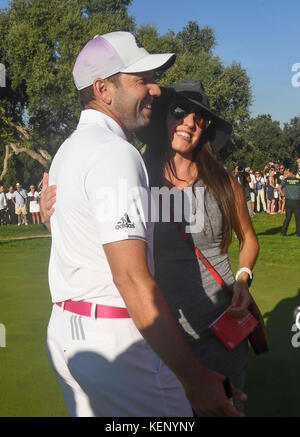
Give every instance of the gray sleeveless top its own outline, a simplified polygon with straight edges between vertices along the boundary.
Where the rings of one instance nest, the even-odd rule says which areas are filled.
[[[155,278],[163,293],[171,311],[177,322],[182,328],[187,341],[192,342],[206,339],[212,335],[207,327],[231,304],[231,299],[223,290],[202,263],[195,255],[191,248],[179,233],[173,222],[164,222],[160,221],[155,223],[154,234],[154,246]],[[193,217],[197,213],[203,215],[203,226],[196,224],[189,235],[195,244],[202,252],[223,279],[231,290],[233,286],[234,280],[227,253],[221,254],[219,246],[222,238],[222,215],[215,198],[204,185],[201,181],[197,181],[194,188],[200,188],[204,206],[202,209],[197,196],[193,196],[193,200],[190,207]],[[185,214],[181,223],[184,229],[187,223]],[[181,192],[181,196],[185,197],[184,190],[172,188]]]

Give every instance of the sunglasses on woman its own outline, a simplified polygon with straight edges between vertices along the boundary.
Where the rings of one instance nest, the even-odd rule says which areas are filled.
[[[192,107],[187,103],[183,102],[175,102],[170,105],[169,110],[169,114],[174,118],[178,120],[181,120],[188,116],[189,114],[193,113],[194,115],[194,121],[198,126],[198,127],[202,129],[206,129],[212,121],[206,119],[203,113]]]

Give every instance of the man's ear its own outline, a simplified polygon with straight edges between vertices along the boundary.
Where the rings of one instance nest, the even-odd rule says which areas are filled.
[[[100,78],[98,78],[94,80],[93,87],[94,96],[96,100],[100,99],[99,100],[108,105],[111,104],[112,98],[111,88],[111,84],[110,82]]]

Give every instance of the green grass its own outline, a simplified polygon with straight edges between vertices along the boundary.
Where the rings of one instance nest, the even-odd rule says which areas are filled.
[[[38,236],[44,236],[49,234],[49,232],[44,228],[42,224],[38,225],[37,225],[30,224],[26,226],[24,225],[18,226],[16,225],[0,226],[0,241],[8,239],[13,239],[13,238],[17,239],[21,237]]]
[[[24,241],[4,242],[0,243],[0,260],[1,293],[0,322],[6,326],[6,348],[0,348],[0,416],[25,417],[64,416],[66,412],[58,381],[50,369],[46,355],[45,341],[47,324],[51,310],[51,303],[47,280],[47,268],[50,246],[50,239],[38,239]],[[27,227],[23,226],[22,231],[27,232]]]
[[[20,417],[54,417],[67,415],[59,385],[48,363],[45,350],[46,329],[51,310],[51,304],[47,279],[47,270],[50,246],[50,238],[21,240],[17,241],[16,237],[48,234],[41,226],[19,226],[0,227],[0,266],[1,288],[0,322],[6,326],[6,348],[0,348],[0,416]],[[295,221],[290,222],[289,237],[281,237],[279,233],[284,217],[280,215],[271,216],[261,213],[254,216],[253,221],[260,243],[260,255],[254,270],[255,274],[251,291],[265,316],[270,345],[270,352],[260,356],[250,354],[249,371],[245,390],[249,398],[246,408],[247,416],[300,416],[299,400],[300,334],[297,342],[298,348],[292,346],[291,341],[294,334],[291,330],[293,323],[292,314],[295,307],[300,304],[300,238],[295,236]],[[230,249],[230,257],[232,266],[235,272],[237,267],[238,245],[235,239]],[[10,236],[13,241],[2,241]]]
[[[295,222],[293,218],[290,224],[287,237],[283,237],[279,234],[285,215],[270,216],[263,213],[254,215],[253,222],[260,244],[260,253],[255,268],[251,291],[265,318],[270,348],[268,353],[258,356],[251,352],[248,375],[245,390],[249,398],[247,403],[246,412],[248,416],[300,416],[299,403],[300,336],[295,337],[296,347],[292,347],[292,338],[296,333],[291,331],[293,324],[293,309],[300,304],[300,238],[295,235]],[[230,255],[232,267],[236,272],[237,265],[238,245],[235,240],[230,249]]]

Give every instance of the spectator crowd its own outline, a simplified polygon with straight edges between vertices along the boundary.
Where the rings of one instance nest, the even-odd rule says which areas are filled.
[[[30,185],[29,191],[25,190],[19,182],[14,186],[10,186],[7,193],[4,192],[4,186],[0,183],[0,225],[16,224],[19,226],[24,225],[28,226],[28,223],[39,224],[41,223],[40,214],[40,208],[39,201],[41,192],[36,190],[35,185]]]
[[[290,168],[286,168],[285,164],[281,164],[270,162],[264,166],[263,170],[254,170],[249,167],[246,167],[242,162],[233,170],[233,176],[237,178],[240,184],[243,186],[250,216],[252,217],[255,213],[264,212],[268,214],[282,214],[286,212],[285,184],[282,182],[287,179],[290,174]],[[295,176],[300,179],[300,157],[297,161],[297,169]]]
[[[235,168],[232,173],[243,187],[249,213],[252,218],[255,213],[264,212],[268,214],[284,214],[286,211],[286,202],[284,181],[288,178],[291,170],[284,165],[271,162],[264,166],[263,170],[253,170],[241,162]],[[41,182],[36,189],[35,185],[30,185],[29,192],[25,190],[19,182],[14,186],[10,186],[7,193],[4,192],[4,187],[0,182],[0,225],[14,224],[21,225],[28,225],[28,223],[41,224],[39,202],[41,191]],[[300,179],[300,158],[297,158],[296,171],[295,176]]]

